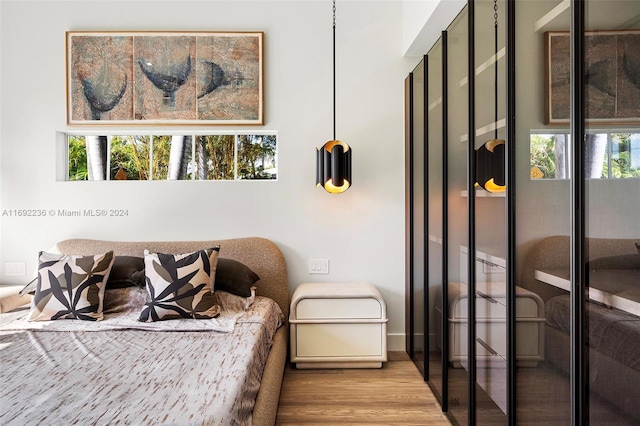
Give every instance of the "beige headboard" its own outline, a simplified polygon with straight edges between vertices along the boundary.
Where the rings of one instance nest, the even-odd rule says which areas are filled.
[[[285,260],[279,248],[271,241],[267,239],[254,237],[232,239],[200,241],[132,242],[95,240],[89,239],[72,239],[61,241],[54,246],[51,251],[63,254],[71,254],[86,255],[103,253],[112,249],[116,255],[144,256],[144,250],[163,253],[185,253],[201,249],[220,245],[220,257],[237,260],[245,264],[259,276],[260,280],[256,283],[257,289],[257,294],[272,298],[280,305],[287,321],[289,312],[289,293]]]
[[[538,294],[545,302],[551,298],[566,293],[565,291],[546,284],[535,279],[535,270],[563,270],[570,271],[571,253],[570,237],[566,235],[555,235],[543,239],[537,242],[527,254],[523,267],[523,273],[519,285]],[[588,262],[600,258],[610,256],[617,256],[638,253],[635,245],[640,239],[587,238],[585,248],[588,255]]]

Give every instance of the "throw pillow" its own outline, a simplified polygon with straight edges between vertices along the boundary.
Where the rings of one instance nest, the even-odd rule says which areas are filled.
[[[242,263],[231,259],[219,258],[218,267],[216,274],[215,291],[220,290],[244,297],[250,297],[252,285],[261,278],[245,265]]]
[[[146,288],[135,286],[136,287],[114,288],[107,288],[104,297],[104,306],[103,311],[105,315],[117,313],[140,313],[148,299],[148,294]]]
[[[144,258],[133,256],[116,256],[106,284],[106,289],[115,288],[122,288],[136,286],[144,287],[145,283],[144,268]],[[22,296],[29,294],[34,295],[36,290],[37,282],[37,277],[20,290],[19,295]]]
[[[64,319],[75,319],[95,321],[103,318],[103,302],[105,285],[114,260],[114,255],[112,251],[106,253],[93,256],[60,255],[40,252],[39,260],[37,284],[28,319],[32,321]]]
[[[589,270],[616,269],[640,269],[640,253],[636,254],[630,254],[604,257],[595,259],[589,262],[587,266]]]
[[[145,249],[145,267],[146,285],[149,296],[149,300],[140,315],[139,321],[148,322],[180,318],[213,318],[219,315],[220,310],[213,295],[213,289],[218,259],[219,246],[186,254],[172,254],[152,253]]]
[[[110,289],[138,286],[144,287],[145,283],[144,274],[144,260],[142,257],[132,256],[116,256],[110,275],[107,282],[107,288]]]
[[[34,295],[36,290],[38,277],[36,277],[31,281],[24,287],[19,291],[18,295],[21,296],[28,294]]]
[[[217,290],[213,293],[216,299],[216,304],[219,305],[221,310],[227,312],[241,312],[245,311],[254,303],[256,295],[255,292],[256,288],[251,286],[251,297],[242,297],[225,291]]]

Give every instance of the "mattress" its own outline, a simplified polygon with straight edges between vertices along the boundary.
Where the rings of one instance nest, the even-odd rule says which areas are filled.
[[[629,313],[594,302],[587,302],[588,343],[589,347],[635,370],[640,372],[640,323],[640,317]],[[546,321],[548,325],[557,329],[568,335],[570,331],[570,295],[562,295],[550,299],[546,304]]]
[[[0,425],[42,424],[53,425],[108,425],[174,424],[187,425],[251,425],[251,416],[267,356],[276,330],[283,322],[283,313],[272,299],[258,296],[247,310],[217,321],[218,325],[207,329],[202,325],[211,320],[160,321],[168,328],[137,329],[125,320],[119,325],[104,320],[99,330],[85,321],[69,320],[50,321],[59,328],[36,325],[28,327],[22,319],[28,311],[0,315],[4,322],[0,329],[0,358],[2,365],[0,373]],[[68,329],[77,326],[85,329]]]

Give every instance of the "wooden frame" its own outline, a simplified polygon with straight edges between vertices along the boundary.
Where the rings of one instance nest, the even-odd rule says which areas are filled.
[[[640,123],[640,51],[637,46],[640,45],[640,30],[626,30],[622,31],[591,31],[585,33],[585,72],[586,118],[588,123],[633,124]],[[570,32],[545,32],[545,124],[569,124],[571,75],[570,58]]]
[[[66,33],[67,97],[67,121],[68,125],[149,124],[194,125],[263,124],[263,32],[86,32],[70,31]]]

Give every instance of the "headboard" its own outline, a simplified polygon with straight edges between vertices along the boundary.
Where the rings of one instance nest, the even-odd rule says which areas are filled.
[[[289,313],[289,293],[285,260],[281,252],[274,242],[264,238],[249,237],[243,238],[220,240],[194,241],[154,241],[150,242],[116,241],[85,239],[71,239],[58,242],[50,251],[62,254],[91,255],[113,250],[116,255],[123,255],[144,257],[144,249],[154,252],[177,254],[190,252],[218,245],[220,246],[220,257],[236,260],[245,264],[259,276],[260,280],[256,283],[257,289],[257,294],[271,298],[276,301],[281,308],[287,321]]]
[[[566,235],[555,235],[543,239],[537,242],[527,254],[523,267],[523,273],[519,285],[538,294],[545,302],[551,298],[566,293],[565,291],[548,285],[535,279],[535,270],[559,270],[563,269],[569,272],[571,259],[570,242],[570,237]],[[638,253],[635,244],[640,239],[604,238],[587,238],[585,242],[585,248],[588,255],[587,261],[591,262],[597,259],[613,256],[619,256]]]

